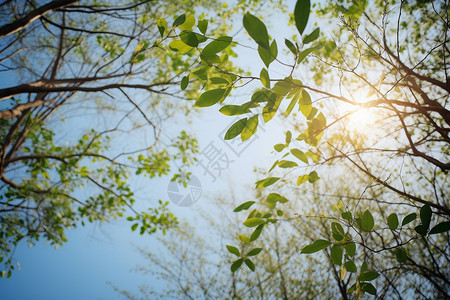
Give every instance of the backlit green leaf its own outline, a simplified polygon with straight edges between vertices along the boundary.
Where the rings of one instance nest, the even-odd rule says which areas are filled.
[[[179,27],[182,30],[191,30],[193,26],[194,26],[196,21],[195,17],[191,16],[187,16],[185,20]]]
[[[281,152],[285,147],[286,149],[286,145],[284,144],[276,144],[275,146],[274,144],[274,148],[277,152]]]
[[[206,34],[207,29],[208,25],[208,21],[206,20],[199,20],[198,23],[198,27],[201,33]]]
[[[250,110],[250,109],[237,105],[225,105],[219,110],[222,114],[230,116],[239,115],[252,112]]]
[[[285,44],[291,52],[295,55],[296,55],[298,50],[297,50],[296,46],[290,41],[291,40],[285,39]]]
[[[248,227],[255,227],[262,224],[265,224],[266,221],[262,219],[258,218],[248,218],[243,224]]]
[[[260,235],[261,234],[265,224],[262,224],[258,226],[251,235],[250,240],[251,241],[253,241],[257,239]]]
[[[242,130],[244,129],[247,122],[247,118],[243,118],[245,119],[242,119],[233,124],[227,131],[224,138],[225,140],[229,140],[234,138],[240,134],[241,134]]]
[[[362,281],[371,281],[379,277],[379,273],[374,271],[367,271],[369,272],[365,272],[361,274],[360,273],[359,280]]]
[[[258,125],[258,115],[255,115],[253,116],[247,120],[246,125],[242,131],[241,133],[241,137],[242,141],[248,140],[250,137],[256,133]]]
[[[221,100],[224,95],[226,90],[224,89],[216,89],[214,90],[206,91],[199,97],[194,106],[199,107],[206,107],[211,106],[217,103]]]
[[[177,26],[182,24],[184,23],[186,19],[186,15],[184,14],[183,14],[179,16],[174,20],[173,25],[173,26]]]
[[[310,0],[298,0],[295,7],[294,12],[294,16],[295,24],[300,34],[303,34],[303,32],[307,24],[310,12]]]
[[[267,88],[270,89],[270,80],[269,75],[267,69],[263,68],[260,73],[260,80],[263,85]]]
[[[184,76],[181,81],[181,90],[185,90],[187,87],[189,83],[189,76]]]
[[[270,177],[265,179],[257,181],[255,184],[256,184],[256,188],[264,188],[269,186],[273,184],[279,180],[281,178],[277,177]]]
[[[253,15],[247,12],[244,16],[243,21],[243,25],[245,29],[252,39],[259,45],[267,49],[269,49],[269,39],[267,29],[265,25],[260,19]]]
[[[308,164],[308,159],[304,152],[303,152],[300,150],[295,148],[290,150],[291,154],[292,154],[297,158],[306,164]]]
[[[222,36],[217,39],[206,45],[202,52],[202,55],[206,56],[210,56],[220,52],[226,48],[230,45],[232,41],[232,37],[226,36]]]
[[[197,47],[199,43],[198,39],[196,34],[190,31],[184,31],[179,34],[181,41],[187,45],[193,47]]]
[[[320,32],[320,28],[316,28],[313,32],[306,36],[303,40],[303,44],[307,44],[315,40],[319,37]]]
[[[249,209],[255,202],[256,201],[248,201],[244,203],[243,203],[234,209],[234,212],[238,212]]]
[[[297,58],[297,63],[299,64],[313,51],[317,49],[314,47],[312,48],[310,48],[306,49],[299,53],[298,60]]]
[[[320,239],[318,240],[317,240],[311,244],[303,248],[301,251],[302,254],[309,254],[314,253],[326,248],[332,244],[330,241]]]
[[[286,160],[281,160],[278,164],[279,167],[282,168],[290,168],[298,166],[299,165],[295,162]]]

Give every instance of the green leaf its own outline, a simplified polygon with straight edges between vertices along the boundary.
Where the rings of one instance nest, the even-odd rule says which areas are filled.
[[[337,265],[341,265],[342,263],[343,250],[342,250],[341,246],[337,245],[333,245],[333,246],[331,249],[331,258],[333,263]]]
[[[181,14],[183,15],[178,16],[174,21],[172,26],[176,26],[180,25],[184,23],[186,19],[186,15],[185,14]]]
[[[295,162],[286,160],[281,160],[278,164],[279,167],[282,168],[290,168],[298,166],[299,165]]]
[[[159,32],[161,36],[162,38],[167,27],[167,23],[165,19],[161,17],[157,19],[157,25]]]
[[[247,256],[254,256],[258,254],[262,251],[262,248],[255,248],[253,249],[247,253]]]
[[[256,201],[248,201],[244,203],[243,203],[234,209],[234,212],[238,212],[249,209],[255,202]]]
[[[266,221],[262,219],[258,218],[248,218],[243,224],[248,227],[255,227],[266,223]]]
[[[401,263],[402,263],[406,262],[407,258],[407,254],[405,250],[402,248],[398,248],[395,250],[396,260]]]
[[[359,280],[362,281],[370,281],[374,280],[379,277],[379,273],[374,271],[367,271],[369,272],[365,272],[361,274],[360,273]]]
[[[137,229],[138,225],[138,223],[136,223],[131,226],[131,231],[135,231]]]
[[[246,31],[257,44],[267,49],[269,49],[269,39],[267,29],[265,25],[260,19],[253,15],[247,12],[244,16],[243,21],[243,25]]]
[[[351,257],[353,257],[355,255],[356,249],[356,244],[354,243],[348,243],[345,247],[346,254],[350,256]]]
[[[232,41],[232,37],[226,36],[222,36],[217,39],[206,45],[202,52],[202,55],[206,56],[210,56],[220,52],[226,48],[230,45]]]
[[[302,175],[298,177],[297,181],[297,185],[301,185],[302,184],[308,180],[308,175],[306,174],[304,175]]]
[[[349,211],[345,211],[347,212],[342,212],[341,214],[342,218],[350,222],[352,219],[352,213]]]
[[[274,144],[274,148],[277,152],[281,152],[285,147],[286,149],[286,145],[284,144],[276,144],[275,146]]]
[[[420,217],[422,224],[427,229],[428,229],[430,224],[431,218],[432,213],[431,208],[429,205],[425,205],[421,208],[420,213]]]
[[[251,235],[250,240],[250,241],[254,241],[255,240],[259,237],[262,232],[263,229],[265,225],[266,224],[262,224],[258,226]]]
[[[234,138],[240,134],[242,134],[241,133],[245,127],[247,122],[247,118],[243,118],[245,119],[242,119],[233,124],[227,131],[224,138],[225,140],[229,140]]]
[[[315,182],[319,179],[321,178],[319,177],[317,172],[315,171],[313,171],[309,173],[308,176],[308,180],[310,183],[314,183]]]
[[[234,272],[238,270],[242,264],[244,260],[244,259],[241,258],[241,259],[236,260],[231,266],[231,271]]]
[[[258,115],[255,115],[253,116],[247,120],[246,125],[243,129],[241,133],[241,137],[242,141],[248,140],[250,137],[256,133],[258,124]]]
[[[277,193],[271,193],[267,196],[266,200],[268,203],[272,203],[275,204],[277,202],[283,203],[287,203],[289,200]]]
[[[312,104],[310,96],[308,92],[305,91],[307,90],[303,90],[299,102],[299,109],[302,113],[304,116],[308,118],[312,110]]]
[[[184,90],[186,89],[189,83],[189,76],[184,76],[181,81],[181,89]]]
[[[294,16],[295,24],[300,34],[303,34],[303,32],[307,24],[310,12],[310,1],[308,0],[298,0],[295,7],[294,12]]]
[[[298,57],[297,62],[299,64],[313,51],[317,49],[314,47],[306,49],[301,52],[300,53]]]
[[[291,40],[285,39],[285,44],[291,52],[295,55],[296,55],[298,50],[297,50],[296,46],[290,41]]]
[[[213,105],[217,103],[221,100],[224,95],[226,90],[224,89],[214,89],[216,90],[212,90],[204,92],[198,99],[193,106],[198,107],[208,107]]]
[[[416,213],[412,213],[408,215],[403,219],[402,223],[402,227],[403,226],[411,222],[416,219],[417,215]]]
[[[332,222],[331,225],[332,232],[333,238],[337,241],[342,241],[344,238],[345,232],[343,228],[340,224],[336,222]]]
[[[450,222],[441,222],[435,226],[430,230],[429,234],[436,234],[445,232],[450,230]]]
[[[251,271],[255,271],[255,266],[251,260],[247,258],[247,259],[244,260],[244,261],[247,266]]]
[[[374,225],[374,219],[372,215],[369,210],[366,210],[362,216],[361,221],[361,229],[367,232],[371,231],[373,229]]]
[[[197,26],[201,33],[206,34],[206,30],[208,29],[208,20],[199,20]]]
[[[372,295],[376,295],[376,288],[370,283],[366,283],[368,282],[361,284],[361,288],[363,291],[368,293]]]
[[[248,108],[237,105],[226,105],[219,109],[219,111],[223,114],[229,116],[239,115],[252,112]]]
[[[193,26],[194,26],[196,21],[195,17],[191,16],[190,16],[185,19],[185,21],[178,27],[182,30],[191,30]]]
[[[308,159],[304,152],[303,152],[300,150],[295,148],[290,150],[291,154],[292,154],[297,158],[306,164],[308,164]]]
[[[269,89],[270,89],[270,80],[269,75],[267,69],[263,68],[260,73],[260,80],[263,85],[264,86]]]
[[[287,130],[289,131],[286,132],[285,141],[287,145],[291,142],[292,138],[292,134],[291,131]]]
[[[417,226],[414,229],[416,232],[423,236],[427,235],[428,229],[425,225],[421,224]]]
[[[313,32],[306,36],[303,40],[303,44],[307,44],[315,40],[319,37],[320,32],[320,28],[316,28]]]
[[[230,245],[226,245],[227,250],[231,253],[239,257],[240,257],[240,253],[238,249],[238,248],[235,247]]]
[[[317,240],[311,244],[305,247],[301,250],[301,254],[309,254],[317,252],[326,248],[332,244],[330,241],[320,239],[318,240]]]
[[[397,214],[393,213],[388,216],[387,221],[388,225],[391,230],[394,230],[398,227],[399,223],[398,217]]]
[[[258,46],[258,52],[261,59],[263,61],[267,68],[269,67],[270,63],[274,61],[276,58],[278,53],[276,41],[274,39],[270,46],[270,49],[267,49],[261,46]]]
[[[346,261],[344,264],[345,267],[348,272],[356,273],[357,272],[357,268],[355,264],[352,260],[348,260],[350,261]]]
[[[281,178],[277,177],[268,177],[268,178],[261,180],[258,181],[254,184],[256,184],[256,188],[264,188],[269,186],[273,184],[279,180]]]
[[[199,43],[198,39],[196,34],[190,31],[182,31],[179,36],[180,36],[181,41],[187,45],[193,47],[197,47]]]
[[[189,46],[180,40],[173,40],[169,45],[170,49],[174,50],[172,51],[177,51],[183,53],[185,53],[191,50],[192,48],[193,47]]]

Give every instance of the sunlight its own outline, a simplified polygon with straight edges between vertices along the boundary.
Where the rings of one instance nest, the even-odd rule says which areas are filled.
[[[348,115],[346,119],[348,127],[353,130],[358,130],[365,129],[374,123],[375,119],[375,113],[372,111],[366,108],[359,108],[352,113]]]

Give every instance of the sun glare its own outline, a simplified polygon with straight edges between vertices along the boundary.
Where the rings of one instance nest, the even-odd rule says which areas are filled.
[[[355,111],[349,115],[346,119],[348,128],[352,129],[353,130],[360,130],[368,128],[373,124],[375,120],[375,116],[374,112],[368,109],[364,108],[360,108]]]

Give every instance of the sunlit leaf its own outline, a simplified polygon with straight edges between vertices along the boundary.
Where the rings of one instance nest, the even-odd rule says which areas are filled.
[[[173,40],[169,45],[170,49],[174,50],[172,51],[177,51],[183,53],[185,53],[193,49],[191,46],[189,46],[180,40]]]
[[[299,165],[295,162],[286,160],[281,160],[278,164],[279,167],[282,168],[290,168],[298,166]]]
[[[221,100],[224,95],[226,90],[224,89],[216,89],[214,90],[206,91],[199,97],[194,106],[199,107],[206,107],[211,106],[217,103]]]
[[[197,47],[199,43],[198,39],[196,34],[190,31],[184,31],[179,34],[181,41],[187,45],[193,47]]]
[[[271,44],[269,49],[267,49],[261,46],[258,46],[258,53],[262,61],[263,61],[267,68],[269,67],[270,63],[274,61],[276,58],[278,53],[276,41],[274,39]]]
[[[187,87],[189,83],[189,76],[184,76],[181,81],[181,90],[185,90]]]
[[[292,154],[297,158],[306,164],[308,164],[308,160],[306,155],[305,154],[305,153],[298,149],[294,148],[290,150],[291,154]]]
[[[191,30],[192,28],[195,24],[196,20],[194,16],[188,16],[185,20],[179,27],[182,30]]]
[[[219,110],[222,114],[230,116],[239,115],[252,112],[249,109],[238,105],[225,105]]]
[[[202,52],[202,55],[206,56],[210,56],[220,52],[222,51],[230,45],[232,41],[232,37],[226,36],[222,36],[217,39],[206,45]]]
[[[243,118],[245,119],[242,119],[233,124],[227,131],[224,138],[225,140],[229,140],[234,138],[240,134],[241,134],[242,130],[244,129],[247,122],[247,118]]]
[[[303,248],[301,251],[302,254],[309,254],[317,252],[326,248],[332,244],[330,241],[320,239],[318,240],[317,240],[311,244]]]
[[[273,184],[279,180],[281,178],[277,177],[271,177],[264,179],[256,182],[256,188],[264,188],[269,186]]]
[[[186,19],[186,15],[185,14],[181,14],[183,15],[178,16],[174,21],[172,26],[178,26],[184,23]]]
[[[208,25],[208,21],[206,20],[199,20],[198,23],[198,27],[201,33],[206,34],[207,29]]]
[[[262,224],[258,226],[251,235],[250,240],[251,241],[253,241],[257,239],[260,235],[261,234],[265,224]]]
[[[256,133],[258,125],[258,115],[255,115],[253,116],[247,120],[246,125],[242,131],[241,133],[241,137],[242,141],[248,140],[250,137]]]
[[[238,212],[249,209],[255,202],[256,201],[248,201],[244,203],[243,203],[234,209],[234,212]]]
[[[243,224],[248,227],[255,227],[262,224],[265,224],[266,222],[265,220],[258,218],[248,218]]]
[[[270,80],[269,75],[267,69],[263,68],[260,73],[260,80],[263,85],[267,88],[270,89]]]

